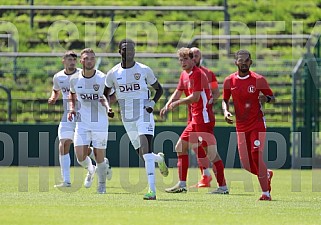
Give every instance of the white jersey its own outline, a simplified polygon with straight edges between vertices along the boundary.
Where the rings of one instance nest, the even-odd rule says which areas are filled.
[[[88,79],[82,75],[82,69],[77,74],[73,75],[70,81],[70,92],[76,93],[78,102],[77,114],[76,123],[77,121],[76,129],[82,128],[94,131],[106,131],[108,128],[108,119],[106,109],[100,102],[100,97],[102,97],[104,92],[105,84],[105,74],[98,70],[96,70],[94,75]]]
[[[116,95],[121,111],[123,121],[133,121],[137,120],[140,116],[144,115],[144,102],[148,100],[150,96],[150,92],[147,85],[152,85],[156,83],[157,79],[154,74],[151,68],[143,64],[136,62],[134,66],[130,68],[122,68],[120,63],[113,67],[107,74],[106,81],[105,85],[109,88],[115,88]]]
[[[53,78],[53,90],[62,92],[63,106],[64,112],[62,117],[61,122],[68,122],[67,118],[68,106],[68,98],[70,91],[70,79],[74,74],[79,73],[80,69],[78,67],[73,74],[66,74],[64,70],[62,70],[55,74]]]

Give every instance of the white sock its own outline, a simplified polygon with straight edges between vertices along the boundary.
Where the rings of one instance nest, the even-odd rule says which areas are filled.
[[[263,192],[261,193],[267,196],[270,197],[270,192],[266,191],[268,192]]]
[[[210,169],[208,168],[204,169],[203,170],[203,175],[207,176],[211,176]]]
[[[68,183],[70,183],[70,165],[71,161],[70,158],[70,154],[68,153],[64,155],[59,155],[59,159],[61,168],[61,173],[63,180],[63,182]]]
[[[101,163],[97,163],[97,169],[98,181],[99,184],[105,184],[106,182],[107,170],[107,166],[105,162],[105,161]]]
[[[179,181],[179,186],[182,187],[186,187],[186,181]]]
[[[89,156],[92,160],[96,162],[96,160],[93,147],[89,147],[91,151],[89,155]]]
[[[153,153],[146,153],[148,154],[144,154],[143,156],[145,163],[145,167],[148,180],[150,190],[156,193],[155,180],[155,161]]]
[[[81,162],[77,159],[78,163],[83,167],[87,169],[90,173],[94,173],[94,167],[93,167],[91,159],[87,156],[85,160]]]
[[[154,158],[154,161],[158,163],[161,162],[163,162],[163,158],[157,154],[153,153],[150,154],[153,154]]]

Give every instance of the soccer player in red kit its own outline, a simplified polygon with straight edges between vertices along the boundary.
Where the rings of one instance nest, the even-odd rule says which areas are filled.
[[[209,69],[201,65],[202,55],[200,49],[196,47],[192,47],[191,50],[193,53],[193,59],[194,61],[196,66],[201,69],[201,70],[206,76],[208,80],[209,89],[210,89],[212,96],[210,100],[209,101],[210,104],[214,104],[216,102],[220,95],[218,84],[216,77],[216,75]],[[201,179],[194,187],[200,188],[205,187],[209,187],[211,186],[210,181],[211,183],[212,178],[209,167],[210,167],[210,163],[208,157],[207,159],[206,153],[201,144],[195,149],[193,149],[196,154],[198,163],[200,169],[202,174],[202,178]],[[191,122],[191,114],[190,105],[188,108],[188,123]],[[215,165],[213,168],[216,170]],[[214,172],[214,173],[216,177],[216,172]]]
[[[219,186],[216,190],[211,193],[216,194],[229,194],[226,184],[224,174],[224,165],[217,151],[216,140],[213,131],[215,120],[212,108],[212,104],[209,103],[211,96],[206,76],[195,64],[193,60],[193,52],[188,48],[180,48],[178,52],[179,61],[183,70],[177,87],[167,103],[160,111],[160,116],[163,117],[168,110],[173,110],[181,104],[186,104],[191,106],[192,121],[187,126],[181,135],[175,147],[178,158],[178,164],[179,182],[173,187],[165,189],[166,192],[171,193],[179,193],[187,191],[186,182],[188,168],[189,164],[188,153],[188,149],[193,149],[200,144],[202,145],[207,154],[207,156],[211,162],[216,165],[217,175]],[[184,91],[186,98],[180,98]]]
[[[244,50],[239,50],[235,55],[235,64],[238,68],[238,71],[225,78],[223,85],[223,96],[222,107],[226,123],[233,124],[232,114],[229,110],[229,100],[232,95],[232,100],[233,98],[236,120],[236,125],[238,148],[241,163],[244,168],[257,176],[263,193],[259,199],[260,200],[271,200],[271,179],[273,175],[273,170],[268,170],[263,159],[263,154],[265,138],[266,126],[264,116],[261,107],[263,103],[274,103],[275,99],[273,93],[264,77],[250,70],[250,67],[252,63],[250,51]]]

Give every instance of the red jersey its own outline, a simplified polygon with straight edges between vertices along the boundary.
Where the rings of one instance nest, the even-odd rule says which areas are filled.
[[[203,66],[198,67],[201,69],[201,70],[206,76],[207,77],[210,90],[216,88],[218,88],[218,83],[216,77],[216,75],[209,69]],[[188,124],[192,119],[190,106],[188,106]],[[215,118],[215,115],[214,116]]]
[[[218,87],[218,83],[216,77],[216,75],[209,69],[203,66],[200,66],[200,69],[204,72],[207,77],[210,89],[216,88]]]
[[[273,96],[273,93],[264,77],[254,72],[250,71],[248,76],[242,77],[238,76],[238,71],[232,74],[225,78],[223,85],[223,100],[229,100],[231,95],[233,99],[235,112],[236,122],[236,127],[237,131],[244,132],[254,129],[258,122],[265,122],[264,117],[260,102],[258,98],[261,91],[264,95]]]
[[[192,122],[200,124],[203,123],[215,122],[214,114],[212,108],[212,104],[207,104],[211,97],[211,93],[208,84],[208,80],[205,75],[198,67],[194,66],[191,72],[187,73],[186,71],[182,71],[178,85],[177,90],[185,92],[186,97],[190,95],[194,92],[200,91],[201,95],[199,101],[191,104]]]

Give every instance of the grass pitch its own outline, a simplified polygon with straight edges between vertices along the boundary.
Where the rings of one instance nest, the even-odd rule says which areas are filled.
[[[65,224],[89,225],[113,224],[137,224],[141,225],[150,224],[269,224],[321,224],[321,170],[274,170],[274,176],[272,182],[272,202],[257,201],[261,193],[256,177],[241,169],[226,169],[226,176],[230,190],[230,195],[211,195],[206,193],[214,189],[215,184],[212,180],[212,188],[196,189],[190,188],[187,194],[170,194],[163,191],[167,187],[174,185],[177,181],[177,168],[172,168],[168,177],[164,178],[157,171],[157,201],[143,201],[143,195],[147,190],[146,174],[144,168],[113,168],[113,179],[107,183],[107,195],[96,194],[97,176],[91,189],[86,189],[82,185],[85,174],[85,170],[79,167],[72,168],[73,183],[71,188],[57,189],[52,186],[59,181],[59,167],[0,167],[0,224],[7,225],[15,224],[32,225],[46,224],[50,225]],[[189,185],[195,184],[200,177],[199,169],[190,169],[188,181]]]

